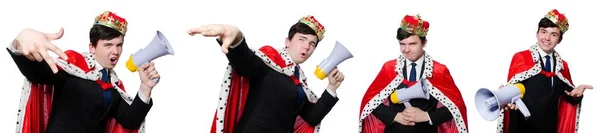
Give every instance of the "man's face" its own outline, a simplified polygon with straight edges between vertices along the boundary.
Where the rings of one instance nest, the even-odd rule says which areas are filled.
[[[552,27],[542,28],[540,27],[537,33],[537,43],[542,50],[547,53],[550,53],[554,51],[554,49],[560,41],[559,42],[560,36],[560,29],[556,27]]]
[[[92,44],[89,45],[90,51],[95,57],[96,60],[103,68],[110,69],[114,68],[117,63],[120,56],[122,52],[123,39],[123,35],[109,40],[99,40],[95,48],[94,46],[93,48]]]
[[[405,56],[408,60],[413,62],[417,60],[422,56],[424,52],[423,47],[424,49],[425,45],[420,39],[417,35],[413,35],[409,37],[402,40],[399,40],[400,48],[401,51],[403,56]]]
[[[316,47],[318,39],[315,35],[297,33],[291,38],[286,38],[285,44],[287,48],[288,53],[296,64],[300,64],[306,61],[312,54]]]

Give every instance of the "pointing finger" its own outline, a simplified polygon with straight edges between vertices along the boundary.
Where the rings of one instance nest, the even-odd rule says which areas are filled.
[[[48,54],[45,50],[41,50],[39,51],[42,56],[53,72],[53,73],[57,73],[58,71],[58,69],[54,62],[54,61],[50,55],[48,55]]]

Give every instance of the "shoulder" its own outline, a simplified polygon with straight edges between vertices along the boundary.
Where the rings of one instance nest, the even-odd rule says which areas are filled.
[[[531,51],[529,50],[521,50],[523,51],[519,51],[514,54],[513,55],[513,60],[518,59],[531,59],[532,61]]]
[[[81,53],[74,50],[66,50],[64,53],[67,55],[68,59],[66,60],[59,58],[59,60],[63,60],[65,61],[71,66],[77,67],[87,73],[88,72],[92,69],[93,69],[95,65],[94,62],[95,61],[93,55],[90,53],[84,52],[86,53]]]
[[[434,73],[449,73],[449,71],[446,65],[435,60],[433,60],[433,67]]]

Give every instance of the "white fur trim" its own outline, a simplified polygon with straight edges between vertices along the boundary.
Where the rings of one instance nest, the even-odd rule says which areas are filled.
[[[532,77],[540,73],[542,69],[542,66],[540,65],[539,54],[538,52],[540,48],[537,44],[530,47],[529,50],[535,64],[534,66],[526,71],[517,74],[512,77],[507,84],[514,84],[523,81]],[[553,53],[555,57],[556,63],[554,72],[556,73],[557,77],[569,86],[575,88],[575,86],[565,78],[564,77],[561,73],[561,71],[565,69],[564,68],[563,61],[559,54],[555,51]],[[504,123],[504,110],[502,107],[500,110],[500,114],[498,118],[497,129],[497,133],[503,133]],[[577,133],[578,127],[579,117],[581,108],[581,104],[580,103],[577,107],[576,127],[575,128],[575,129]]]
[[[87,64],[90,71],[86,73],[79,67],[69,63],[67,61],[59,59],[55,59],[56,64],[66,72],[71,75],[84,79],[95,81],[99,79],[102,76],[98,69],[91,69],[95,67],[95,59],[92,53],[85,52],[80,54],[85,58]],[[23,125],[22,124],[25,115],[21,112],[25,112],[25,110],[30,93],[31,89],[31,83],[25,79],[25,81],[22,92],[21,97],[18,114],[17,133],[21,131]],[[120,81],[117,76],[115,71],[111,69],[110,73],[111,77],[111,83],[115,89],[119,92],[123,100],[130,104],[133,102],[133,99],[116,84]],[[138,133],[145,133],[145,120],[141,125]]]
[[[23,127],[22,122],[23,124],[24,118],[24,114],[30,93],[31,89],[31,85],[29,81],[26,79],[25,78],[24,84],[22,88],[21,96],[17,116],[18,117],[16,131],[18,133],[20,133]]]
[[[428,93],[449,109],[453,117],[453,120],[457,126],[457,130],[461,133],[467,133],[466,124],[463,120],[462,116],[463,117],[458,108],[453,102],[438,89],[431,84],[427,79],[433,77],[433,59],[427,54],[425,54],[425,70],[423,71],[425,76],[422,77],[418,80],[424,80],[428,89]],[[394,90],[397,86],[401,84],[404,79],[403,74],[403,70],[405,57],[401,55],[396,61],[395,72],[399,74],[375,97],[372,98],[362,110],[362,114],[360,115],[359,126],[359,132],[362,132],[363,121],[367,116],[371,114],[373,110],[381,104]]]
[[[216,132],[223,132],[224,126],[223,122],[225,115],[225,110],[229,94],[229,90],[231,86],[232,66],[228,64],[221,87],[219,98],[216,122]],[[278,52],[282,57],[287,65],[283,68],[280,67],[260,50],[251,49],[255,54],[257,56],[262,59],[265,64],[274,70],[280,73],[284,74],[291,77],[294,73],[296,64],[292,60],[287,53],[286,49],[277,49]],[[306,82],[306,78],[301,68],[299,70],[299,79],[303,89],[304,90],[309,101],[313,103],[317,102],[319,96],[315,95],[313,91],[309,89]],[[320,128],[320,124],[314,127],[315,131],[313,132],[318,133]]]

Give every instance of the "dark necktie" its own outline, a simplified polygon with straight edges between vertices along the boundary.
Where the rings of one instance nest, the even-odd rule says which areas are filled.
[[[103,90],[103,104],[102,109],[103,107],[103,112],[105,112],[110,104],[111,96],[110,89],[106,89],[108,90]],[[101,79],[103,82],[110,83],[110,77],[109,73],[107,69],[103,69],[99,71],[103,74],[102,75]]]
[[[551,59],[549,55],[546,55],[545,57],[546,61],[545,59],[545,65],[544,67],[545,71],[549,72],[553,72],[552,69],[551,64],[551,60],[549,59]],[[552,87],[553,85],[553,77],[550,77],[551,85]]]
[[[550,57],[551,56],[547,55],[545,57],[546,61],[545,59],[545,68],[544,66],[545,71],[552,72],[551,67],[551,62]]]
[[[299,109],[302,103],[306,97],[305,93],[302,87],[302,84],[300,83],[298,84],[296,84],[297,93],[298,95],[297,94],[296,105],[296,109]],[[299,68],[297,65],[295,68],[294,77],[298,80],[302,80],[299,77]]]
[[[416,68],[415,70],[416,66],[416,63],[412,63],[410,64],[412,68],[411,69],[410,73],[409,82],[415,82],[416,80]]]

